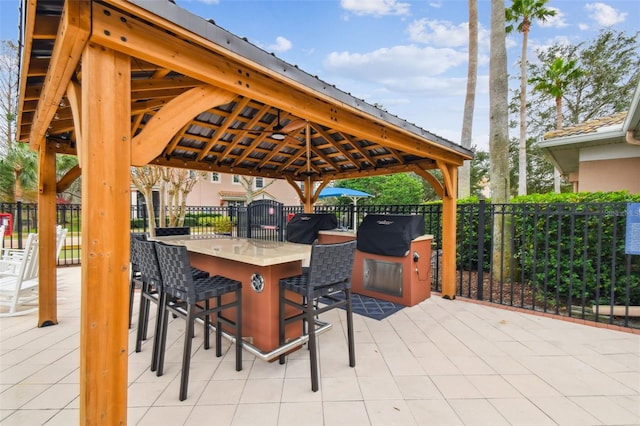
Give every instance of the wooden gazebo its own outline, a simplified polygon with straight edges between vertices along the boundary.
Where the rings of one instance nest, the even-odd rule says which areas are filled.
[[[455,297],[455,229],[457,168],[473,156],[471,151],[435,135],[352,96],[203,19],[193,15],[167,0],[22,0],[21,59],[18,117],[18,140],[28,142],[39,158],[39,226],[41,250],[40,273],[39,326],[56,324],[55,196],[82,173],[82,282],[80,388],[80,424],[126,424],[127,399],[130,166],[158,165],[216,172],[286,179],[298,192],[309,212],[321,189],[332,180],[412,171],[425,178],[442,198],[444,207],[442,285],[444,297]],[[80,165],[56,183],[55,153],[77,154]],[[444,179],[438,180],[430,171],[439,169]]]

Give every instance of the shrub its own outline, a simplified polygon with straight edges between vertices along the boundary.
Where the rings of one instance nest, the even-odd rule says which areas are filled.
[[[233,226],[231,218],[219,216],[212,218],[212,222],[210,226],[212,226],[214,233],[231,233]]]
[[[483,243],[484,255],[483,269],[488,272],[492,246],[491,219],[494,214],[504,214],[513,246],[511,251],[513,259],[505,259],[505,263],[513,266],[511,280],[528,285],[539,301],[559,300],[567,304],[626,304],[628,298],[631,305],[640,305],[640,263],[636,256],[632,262],[630,274],[627,279],[624,230],[626,225],[626,202],[640,202],[640,195],[631,195],[626,192],[606,193],[537,194],[513,198],[514,202],[504,205],[486,204],[486,218]],[[477,269],[478,250],[478,204],[458,204],[458,269]]]

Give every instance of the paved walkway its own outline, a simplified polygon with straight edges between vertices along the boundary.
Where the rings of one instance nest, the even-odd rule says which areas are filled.
[[[134,353],[135,325],[130,335],[128,423],[144,425],[449,425],[640,425],[640,335],[603,329],[456,300],[452,302],[435,296],[417,306],[404,309],[381,322],[359,316],[355,317],[357,366],[349,369],[346,347],[344,313],[331,311],[324,318],[335,326],[321,337],[321,390],[315,394],[310,390],[308,351],[300,350],[289,357],[286,365],[261,361],[245,352],[243,372],[235,372],[232,352],[225,341],[225,356],[217,359],[213,350],[203,351],[201,333],[195,340],[188,399],[182,403],[178,399],[183,323],[180,318],[170,327],[165,375],[159,378],[148,370],[152,340],[146,342],[141,353]],[[59,268],[59,326],[36,329],[37,314],[0,319],[0,423],[4,425],[78,425],[79,357],[79,304],[80,268]]]

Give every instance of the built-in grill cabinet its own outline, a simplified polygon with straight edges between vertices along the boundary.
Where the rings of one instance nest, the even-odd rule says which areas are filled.
[[[431,252],[432,236],[424,234],[424,217],[415,215],[367,215],[358,229],[357,236],[357,250],[352,281],[354,292],[367,295],[396,303],[412,306],[430,297],[431,281]]]
[[[322,214],[302,213],[298,213],[293,216],[287,225],[286,232],[286,239],[290,242],[305,244],[312,244],[318,237],[319,231],[324,230],[331,230],[337,228],[338,223],[335,214],[329,213]]]

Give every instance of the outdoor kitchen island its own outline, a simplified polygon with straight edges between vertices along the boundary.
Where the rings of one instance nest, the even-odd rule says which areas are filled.
[[[186,246],[192,266],[208,271],[212,275],[222,275],[242,282],[243,335],[245,343],[255,347],[264,360],[273,360],[279,347],[278,312],[279,307],[278,294],[279,278],[301,274],[303,264],[307,265],[310,257],[311,249],[310,245],[276,241],[218,236],[187,235],[183,236],[157,237],[156,239],[165,243]],[[292,323],[287,329],[287,339],[296,339],[302,335],[302,323]]]
[[[384,215],[368,214],[364,219],[357,233],[334,230],[320,230],[318,236],[319,243],[336,243],[356,239],[358,240],[352,280],[352,292],[407,306],[413,306],[431,296],[431,248],[434,236],[424,234],[424,220],[422,216],[414,215]]]

